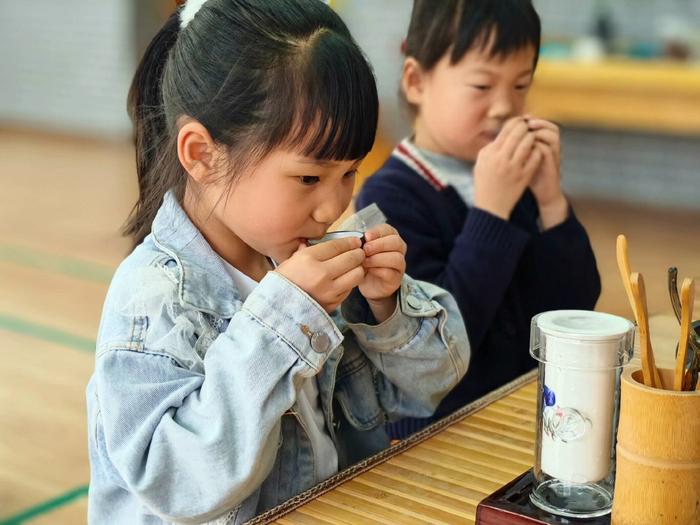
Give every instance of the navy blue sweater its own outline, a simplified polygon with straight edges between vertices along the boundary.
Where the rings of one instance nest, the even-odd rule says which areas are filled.
[[[565,222],[543,232],[538,227],[538,209],[533,195],[528,190],[515,207],[508,222],[477,208],[469,208],[451,185],[440,188],[393,155],[379,171],[366,181],[357,198],[357,210],[375,202],[407,243],[407,273],[413,277],[437,284],[453,294],[463,315],[472,350],[471,362],[466,376],[441,403],[432,419],[407,420],[388,426],[393,438],[401,438],[532,369],[537,364],[529,355],[530,320],[536,313],[558,309],[593,309],[600,293],[600,280],[594,256],[586,232],[571,210]]]

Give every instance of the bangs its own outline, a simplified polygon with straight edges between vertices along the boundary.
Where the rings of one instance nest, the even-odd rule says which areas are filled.
[[[485,52],[490,45],[489,54],[493,57],[502,57],[531,45],[535,51],[535,65],[539,52],[541,26],[539,18],[531,5],[529,1],[509,2],[494,1],[480,3],[475,6],[465,2],[456,33],[451,59],[451,64],[457,64],[468,50],[475,48]]]
[[[287,66],[279,69],[278,85],[274,88],[280,94],[270,98],[270,110],[268,116],[275,124],[267,142],[270,148],[280,145],[299,152],[305,156],[321,160],[354,160],[364,158],[372,148],[375,138],[378,115],[378,100],[375,79],[369,64],[357,46],[346,38],[333,32],[320,30],[301,49],[297,49],[301,56],[294,58]]]

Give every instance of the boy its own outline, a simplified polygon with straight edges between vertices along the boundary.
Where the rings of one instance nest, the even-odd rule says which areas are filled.
[[[530,319],[539,312],[558,309],[593,309],[600,292],[600,280],[587,234],[576,218],[560,186],[560,139],[557,125],[523,114],[526,96],[534,74],[540,42],[540,20],[529,0],[415,0],[406,43],[401,88],[413,116],[413,135],[399,143],[383,167],[366,182],[358,197],[357,208],[376,202],[407,244],[407,273],[443,287],[454,295],[464,318],[472,349],[472,360],[466,376],[441,403],[433,419],[403,419],[389,428],[393,437],[402,438],[535,367],[528,353]]]

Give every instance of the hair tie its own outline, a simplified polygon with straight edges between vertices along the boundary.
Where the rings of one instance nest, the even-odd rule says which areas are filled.
[[[179,16],[180,20],[180,28],[181,30],[185,28],[195,16],[207,0],[187,0],[183,7],[181,8]]]

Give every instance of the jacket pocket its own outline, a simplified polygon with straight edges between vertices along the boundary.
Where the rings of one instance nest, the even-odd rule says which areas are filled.
[[[375,373],[375,369],[353,339],[349,338],[344,341],[345,352],[343,359],[339,367],[336,382],[335,397],[349,423],[358,430],[368,430],[375,427],[384,422],[385,416],[378,400]]]

